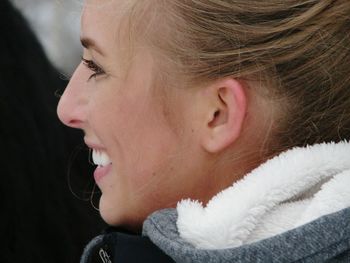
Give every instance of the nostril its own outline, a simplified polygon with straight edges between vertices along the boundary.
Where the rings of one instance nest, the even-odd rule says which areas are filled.
[[[82,128],[83,123],[84,119],[85,113],[84,105],[78,104],[80,103],[76,100],[79,99],[75,97],[70,93],[64,93],[59,102],[57,108],[57,113],[58,117],[63,124],[72,128]]]
[[[68,106],[70,105],[64,104],[64,106],[61,100],[57,108],[57,113],[59,120],[65,125],[74,128],[80,128],[82,124],[82,121],[77,114],[77,112],[69,107]]]
[[[68,122],[68,126],[72,127],[73,128],[82,128],[82,123],[84,123],[80,120],[73,119],[69,121]]]
[[[63,124],[72,128],[75,128],[82,129],[84,122],[85,122],[86,112],[84,105],[80,105],[73,100],[69,100],[65,99],[68,97],[62,97],[59,104],[58,103],[57,112],[58,117]]]

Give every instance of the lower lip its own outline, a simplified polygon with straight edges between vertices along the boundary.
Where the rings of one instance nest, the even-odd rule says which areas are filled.
[[[109,165],[102,167],[103,166],[99,166],[95,169],[94,174],[94,178],[96,182],[98,182],[104,177],[107,175],[111,168],[112,164],[109,164]]]

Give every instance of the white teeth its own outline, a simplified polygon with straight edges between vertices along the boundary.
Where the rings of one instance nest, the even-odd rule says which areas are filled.
[[[92,159],[95,165],[102,166],[110,165],[111,161],[108,155],[103,151],[98,150],[94,149],[93,150],[92,155]]]

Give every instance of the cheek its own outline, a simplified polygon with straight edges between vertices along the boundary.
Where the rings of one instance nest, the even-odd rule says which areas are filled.
[[[142,107],[140,103],[137,107],[127,108],[128,104],[124,102],[119,102],[124,108],[113,109],[105,116],[98,120],[100,124],[111,125],[108,129],[100,131],[99,135],[112,149],[112,160],[115,165],[112,176],[106,180],[102,187],[101,210],[104,217],[113,220],[130,221],[136,218],[140,218],[140,223],[152,212],[159,209],[175,205],[179,199],[179,195],[175,189],[179,189],[174,185],[169,183],[171,178],[175,178],[172,174],[174,170],[173,156],[176,154],[177,140],[169,127],[165,125],[158,113],[150,107]],[[117,225],[119,221],[109,221]]]
[[[157,117],[157,113],[149,109],[144,109],[135,116],[133,120],[129,120],[127,128],[122,135],[122,140],[120,144],[123,155],[121,161],[125,164],[125,168],[131,184],[133,188],[137,189],[145,187],[145,185],[155,185],[159,183],[160,177],[165,174],[171,165],[171,161],[169,157],[173,155],[176,151],[177,145],[177,139],[167,126]]]
[[[133,96],[113,94],[100,94],[91,105],[91,125],[97,135],[108,149],[111,155],[112,161],[115,162],[119,173],[128,176],[127,180],[134,181],[129,183],[135,188],[140,187],[156,175],[163,168],[166,162],[166,156],[173,152],[176,145],[176,137],[169,125],[164,119],[163,113],[159,103],[146,98],[146,95],[140,96],[136,94]]]

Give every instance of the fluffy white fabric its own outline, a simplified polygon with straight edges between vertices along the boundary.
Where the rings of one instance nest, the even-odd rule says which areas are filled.
[[[304,224],[327,214],[335,212],[350,206],[350,143],[346,142],[339,143],[320,144],[303,148],[295,148],[285,152],[263,164],[248,174],[244,178],[218,194],[204,207],[198,201],[184,200],[177,205],[178,217],[177,226],[181,237],[198,248],[207,249],[219,249],[235,247],[273,236]]]

